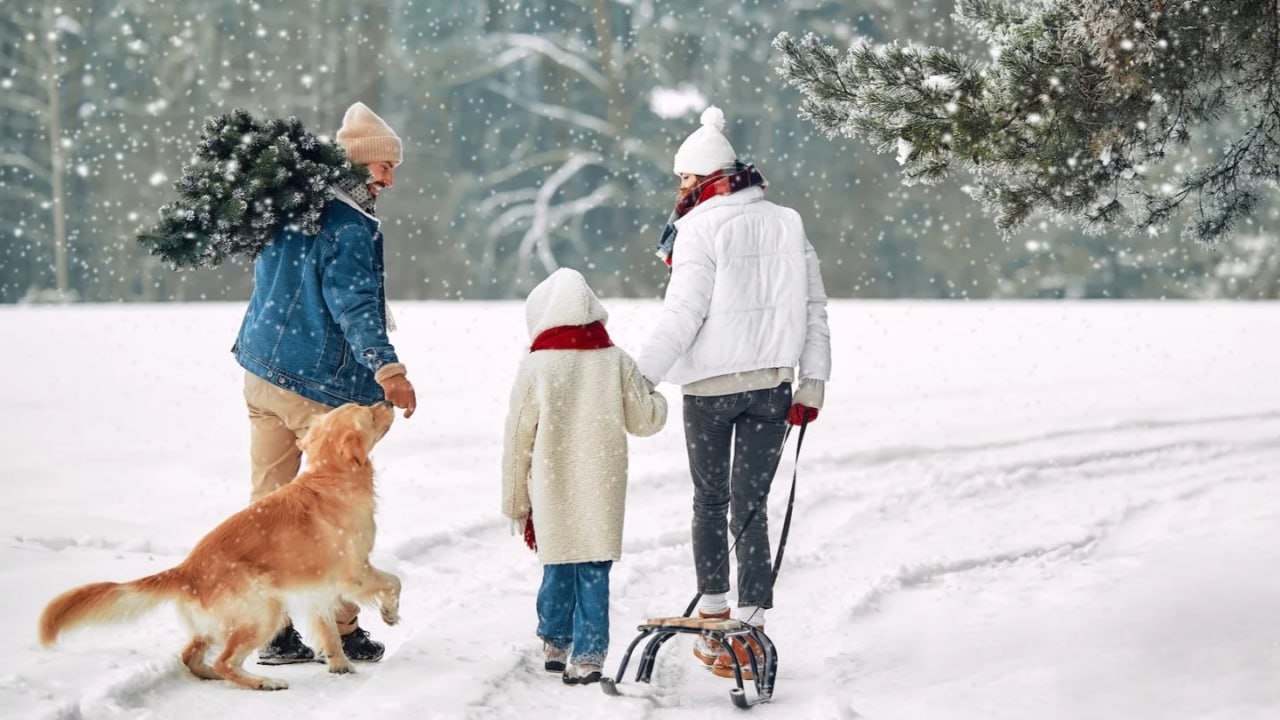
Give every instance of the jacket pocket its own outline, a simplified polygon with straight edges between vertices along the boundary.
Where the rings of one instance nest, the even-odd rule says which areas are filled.
[[[338,358],[334,372],[334,378],[341,378],[347,364],[349,356],[349,349],[347,343],[344,341],[339,343],[338,352]]]
[[[336,328],[331,326],[326,328],[325,338],[320,355],[317,359],[316,374],[323,379],[325,373],[331,373],[330,378],[335,379],[341,377],[348,360],[349,349],[345,338],[340,331],[335,332]]]

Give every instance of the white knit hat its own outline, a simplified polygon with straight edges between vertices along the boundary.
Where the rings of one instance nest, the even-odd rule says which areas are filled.
[[[703,176],[711,174],[736,161],[737,154],[723,133],[726,124],[723,111],[715,106],[710,106],[701,115],[701,127],[696,130],[681,144],[674,157],[674,172],[678,175],[688,173]]]
[[[402,143],[397,134],[377,115],[361,102],[356,102],[348,108],[344,116],[342,127],[336,132],[336,140],[346,151],[349,158],[354,164],[368,165],[380,162],[391,162],[398,166],[402,161]]]

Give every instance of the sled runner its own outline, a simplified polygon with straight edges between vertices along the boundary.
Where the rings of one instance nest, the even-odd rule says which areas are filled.
[[[742,667],[735,652],[729,651],[728,655],[733,662],[736,687],[729,692],[734,705],[744,709],[771,699],[776,674],[777,662],[775,647],[765,633],[751,625],[734,619],[696,618],[684,616],[676,617],[652,618],[638,628],[640,632],[625,652],[615,678],[605,677],[601,679],[602,690],[608,695],[623,696],[616,684],[622,681],[632,654],[639,644],[647,639],[634,678],[636,682],[650,683],[658,651],[665,642],[678,634],[704,635],[729,647],[728,639],[735,638],[745,642],[750,636],[762,650],[762,662],[757,662],[756,652],[748,652],[749,666],[755,689],[755,698],[749,697],[745,688]]]
[[[754,626],[736,619],[700,618],[691,617],[702,594],[700,590],[689,604],[683,616],[651,618],[638,627],[639,634],[631,643],[624,654],[614,677],[602,677],[600,684],[603,692],[609,696],[624,697],[631,695],[621,691],[618,686],[623,680],[632,654],[641,643],[645,642],[634,678],[635,682],[650,683],[658,652],[667,641],[679,634],[702,635],[721,644],[732,661],[736,686],[730,690],[730,698],[737,707],[745,709],[771,700],[777,673],[777,655],[775,646],[764,632]],[[798,468],[794,471],[787,507],[773,567],[775,582],[779,571],[791,522],[796,492]],[[753,698],[748,695],[745,684],[742,664],[730,644],[731,639],[745,644],[754,641],[759,650],[746,652],[755,693]],[[767,496],[754,505],[726,554],[724,561],[733,556],[733,550],[742,533],[754,518],[756,511],[766,505]],[[807,425],[807,420],[800,425],[796,449],[796,466]],[[784,447],[791,432],[789,427],[782,443]]]

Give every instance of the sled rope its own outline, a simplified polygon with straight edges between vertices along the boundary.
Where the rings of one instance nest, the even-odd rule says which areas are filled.
[[[772,579],[775,583],[780,570],[791,523],[796,495],[799,457],[808,423],[807,416],[801,423],[795,451],[795,463],[787,507],[772,570]],[[740,538],[761,508],[767,506],[768,491],[766,491],[748,513],[741,529],[735,535],[731,544],[717,569],[717,573],[732,555]],[[703,593],[700,588],[687,607],[682,617],[691,617]],[[787,426],[779,452],[781,454],[789,438],[792,426]]]

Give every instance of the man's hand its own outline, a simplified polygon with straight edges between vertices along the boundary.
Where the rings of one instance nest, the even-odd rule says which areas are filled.
[[[416,395],[413,385],[403,373],[391,376],[379,381],[387,400],[395,407],[404,409],[403,415],[406,419],[411,417],[416,409]]]

